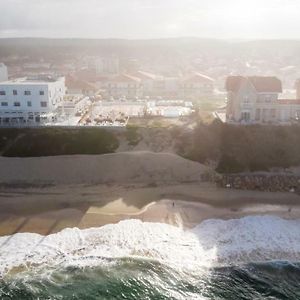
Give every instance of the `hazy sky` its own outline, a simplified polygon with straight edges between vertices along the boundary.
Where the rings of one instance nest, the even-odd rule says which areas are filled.
[[[97,38],[162,38],[167,37],[190,36],[221,38],[300,38],[300,0],[169,0],[0,0],[0,37],[30,36],[35,37],[74,37]]]

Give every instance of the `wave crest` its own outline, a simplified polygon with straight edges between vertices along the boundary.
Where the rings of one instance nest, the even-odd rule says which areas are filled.
[[[15,268],[29,269],[50,267],[55,268],[73,266],[93,266],[105,263],[110,263],[114,258],[133,257],[142,257],[157,260],[179,268],[195,270],[213,267],[213,266],[275,260],[285,260],[300,261],[300,237],[299,232],[300,220],[286,220],[272,216],[252,216],[234,220],[206,220],[191,230],[186,231],[170,225],[157,223],[145,223],[139,220],[126,220],[117,224],[83,230],[75,229],[66,229],[56,234],[45,236],[29,233],[21,233],[0,238],[0,275],[3,276]]]

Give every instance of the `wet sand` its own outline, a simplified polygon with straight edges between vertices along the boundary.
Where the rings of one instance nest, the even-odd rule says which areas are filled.
[[[57,232],[65,228],[73,227],[84,228],[97,227],[127,219],[140,219],[147,222],[161,222],[184,227],[193,227],[206,219],[220,218],[225,219],[238,218],[249,215],[276,215],[284,218],[293,219],[300,219],[300,196],[290,193],[277,193],[221,189],[210,183],[203,183],[199,184],[186,184],[162,186],[140,185],[76,185],[33,187],[26,188],[22,187],[0,187],[0,236],[9,235],[20,232],[32,232],[46,235]]]

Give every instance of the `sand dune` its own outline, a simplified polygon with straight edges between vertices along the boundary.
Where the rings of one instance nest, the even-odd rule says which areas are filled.
[[[81,155],[31,158],[8,158],[0,157],[0,183],[7,183],[17,182],[34,183],[74,184],[96,183],[137,183],[172,182],[185,182],[200,181],[203,174],[209,171],[208,168],[196,162],[189,161],[174,154],[166,153],[138,152],[125,152],[121,153],[102,155],[91,155],[87,156]]]

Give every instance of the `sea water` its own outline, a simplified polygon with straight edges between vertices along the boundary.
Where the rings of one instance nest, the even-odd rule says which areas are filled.
[[[123,221],[118,224],[85,230],[73,229],[66,229],[59,233],[47,236],[25,233],[0,238],[0,299],[300,299],[300,234],[300,220],[285,220],[272,216],[252,216],[234,220],[206,220],[191,230],[186,230],[166,224],[146,223],[136,220]]]

